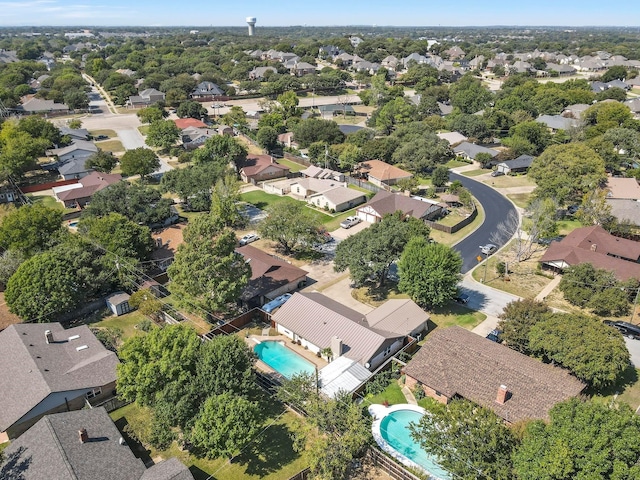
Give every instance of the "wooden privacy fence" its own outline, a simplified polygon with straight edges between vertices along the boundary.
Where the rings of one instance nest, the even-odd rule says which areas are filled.
[[[455,233],[460,230],[474,221],[478,214],[478,211],[474,203],[474,208],[470,215],[453,226],[448,226],[435,222],[426,220],[425,223],[435,230],[442,231],[449,234]]]

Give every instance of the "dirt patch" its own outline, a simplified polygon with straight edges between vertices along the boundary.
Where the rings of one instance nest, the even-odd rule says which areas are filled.
[[[21,319],[16,315],[10,312],[8,307],[5,302],[4,292],[0,292],[0,331],[4,329],[13,324],[21,323]]]

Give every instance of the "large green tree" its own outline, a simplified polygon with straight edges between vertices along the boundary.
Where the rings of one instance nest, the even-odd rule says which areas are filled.
[[[537,185],[535,195],[540,198],[554,198],[561,206],[567,202],[579,202],[585,193],[603,185],[606,180],[604,161],[595,151],[581,143],[573,143],[565,145],[553,145],[547,148],[544,153],[535,159],[529,170],[529,176],[535,180]]]
[[[118,158],[111,153],[100,150],[92,155],[85,160],[85,168],[91,168],[97,171],[106,173],[110,173],[114,169],[118,162]]]
[[[597,318],[579,314],[553,313],[531,327],[529,335],[529,349],[536,355],[570,370],[577,377],[596,390],[600,390],[614,384],[629,365],[630,357],[622,336],[618,331],[604,324]]]
[[[506,305],[499,317],[498,329],[502,332],[500,337],[504,344],[517,351],[524,354],[530,354],[529,343],[529,334],[532,327],[537,323],[545,318],[545,316],[551,312],[550,308],[544,303],[529,299],[522,299],[513,301]]]
[[[252,441],[254,436],[260,429],[260,412],[256,403],[241,397],[235,396],[228,392],[210,396],[204,403],[199,414],[196,418],[193,427],[189,433],[188,438],[198,454],[208,458],[231,457],[236,454]]]
[[[324,142],[328,144],[334,144],[341,143],[344,139],[344,135],[340,130],[337,123],[331,120],[327,120],[311,118],[300,122],[293,128],[294,137],[296,141],[301,147],[305,148],[315,142]]]
[[[208,138],[203,147],[195,151],[193,157],[194,164],[213,162],[226,167],[230,164],[237,165],[247,157],[248,151],[246,147],[235,138],[227,135],[219,135]]]
[[[387,276],[389,268],[394,261],[398,260],[409,240],[413,237],[427,238],[431,229],[421,221],[411,217],[406,219],[400,211],[386,216],[379,222],[349,237],[338,245],[334,262],[334,269],[339,272],[345,271],[348,267],[352,281],[357,285],[362,285],[370,279],[375,279],[379,285],[383,285]]]
[[[305,204],[301,202],[289,203],[291,202],[279,202],[269,206],[266,210],[268,215],[259,225],[258,228],[260,235],[277,243],[279,248],[286,254],[290,254],[297,248],[310,246],[318,241],[318,232],[321,224],[318,216],[314,211],[307,208]]]
[[[401,292],[406,293],[417,303],[424,307],[437,307],[443,305],[455,297],[457,293],[457,285],[461,278],[460,272],[462,265],[462,259],[459,253],[446,245],[442,244],[429,243],[425,237],[415,237],[410,239],[403,251],[398,264],[398,270],[400,278],[398,287]]]
[[[180,130],[172,120],[156,120],[150,124],[145,143],[150,146],[161,148],[166,150],[175,145],[180,136]]]
[[[3,218],[0,227],[0,248],[5,250],[12,249],[21,251],[24,255],[29,256],[43,250],[52,245],[62,231],[62,213],[58,210],[49,208],[38,203],[31,205],[26,205],[18,209],[13,210]]]
[[[451,86],[449,90],[450,99],[453,106],[458,108],[463,113],[472,114],[484,109],[489,103],[493,96],[491,92],[483,86],[480,81],[469,74],[467,74]]]
[[[149,228],[145,226],[141,226],[118,213],[111,213],[103,217],[96,217],[90,216],[81,219],[78,226],[78,233],[97,243],[108,251],[120,257],[137,261],[143,261],[148,259],[154,247],[154,243]]]
[[[207,109],[198,102],[194,101],[185,101],[180,104],[176,110],[176,114],[181,118],[191,118],[200,119],[207,116]]]
[[[241,256],[236,253],[237,241],[235,234],[232,230],[224,228],[209,216],[200,216],[191,221],[185,232],[185,242],[179,247],[174,260],[168,271],[171,282],[169,286],[170,291],[178,296],[182,304],[187,308],[193,309],[194,306],[210,312],[225,311],[235,302],[246,285],[251,274],[251,269]]]
[[[435,456],[442,467],[458,478],[472,480],[508,480],[513,478],[511,456],[517,443],[514,436],[504,423],[492,410],[477,405],[465,399],[452,400],[448,405],[434,405],[418,424],[411,426],[411,436],[429,453]]]
[[[422,135],[411,135],[403,138],[402,143],[393,153],[392,158],[394,164],[400,164],[412,171],[420,173],[429,173],[439,166],[444,164],[453,158],[454,154],[449,145],[445,140],[439,139],[433,132],[426,132]]]
[[[53,321],[61,314],[71,311],[89,299],[93,299],[99,293],[104,293],[112,281],[109,273],[113,268],[113,263],[109,265],[98,249],[75,238],[69,238],[67,241],[49,250],[35,255],[21,264],[8,281],[5,293],[5,299],[11,311],[25,320]]]
[[[132,150],[128,150],[122,157],[120,161],[123,175],[130,176],[139,175],[143,181],[146,176],[152,173],[160,167],[160,161],[156,154],[151,150],[146,148],[141,147]]]
[[[214,162],[191,165],[185,168],[175,169],[169,171],[164,174],[161,180],[161,189],[165,192],[170,192],[176,194],[182,201],[185,208],[194,211],[206,211],[210,209],[211,203],[211,194],[213,185],[223,176],[227,166],[219,164]]]
[[[194,329],[180,325],[171,325],[160,329],[152,329],[147,335],[133,337],[127,340],[119,351],[119,356],[122,362],[117,366],[117,388],[119,396],[126,400],[135,401],[141,405],[154,405],[156,398],[156,394],[173,382],[184,382],[186,378],[192,377],[195,373],[202,342]]]
[[[640,456],[640,419],[627,404],[620,404],[613,407],[606,404],[592,401],[582,402],[576,398],[556,405],[550,412],[550,422],[536,421],[529,424],[524,433],[522,443],[513,455],[514,468],[517,478],[524,480],[620,479],[629,479],[640,478],[640,465],[637,460]]]
[[[158,190],[145,185],[131,184],[123,180],[97,192],[92,197],[90,203],[83,212],[83,216],[103,216],[113,213],[119,213],[136,223],[147,225],[162,224],[171,214],[171,200],[162,197]]]

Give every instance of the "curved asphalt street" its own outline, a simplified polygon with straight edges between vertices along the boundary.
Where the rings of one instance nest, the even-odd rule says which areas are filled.
[[[515,208],[511,202],[489,186],[465,176],[451,172],[449,177],[451,181],[459,180],[465,188],[469,190],[482,206],[485,212],[485,219],[482,225],[471,234],[456,244],[454,248],[460,252],[463,260],[462,273],[465,274],[475,267],[478,263],[477,257],[482,255],[478,247],[487,243],[492,243],[500,247],[507,243],[515,232],[510,232],[498,240],[496,238],[499,224],[504,221]]]

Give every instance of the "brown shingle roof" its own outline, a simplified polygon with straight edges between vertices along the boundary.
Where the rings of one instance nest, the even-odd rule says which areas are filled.
[[[289,167],[278,164],[270,155],[249,155],[242,165],[240,170],[248,177],[258,174],[267,168],[271,166],[287,171],[289,170]]]
[[[292,282],[304,280],[308,272],[275,257],[257,248],[250,245],[246,245],[236,249],[245,259],[249,260],[252,272],[249,283],[241,295],[245,301],[260,295],[265,295],[279,288]]]
[[[630,199],[635,200],[640,199],[640,186],[635,178],[628,178],[608,177],[606,189],[608,190],[607,197],[615,199]]]
[[[411,173],[379,160],[368,160],[359,164],[358,171],[360,173],[366,173],[371,177],[382,181],[386,181],[412,177]]]
[[[640,242],[629,240],[611,235],[600,226],[590,226],[576,229],[564,238],[560,243],[564,246],[571,246],[585,250],[592,250],[606,255],[615,256],[636,261],[640,258]]]
[[[548,412],[557,403],[579,395],[586,386],[563,369],[546,364],[459,327],[455,326],[436,330],[429,335],[421,349],[405,367],[405,373],[449,398],[458,395],[492,410],[500,417],[511,423],[527,419],[548,419]],[[496,403],[496,396],[501,385],[506,385],[511,397],[503,404]]]

